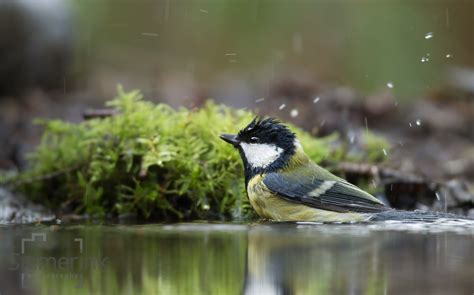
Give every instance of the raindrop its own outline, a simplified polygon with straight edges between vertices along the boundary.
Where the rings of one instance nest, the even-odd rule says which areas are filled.
[[[395,85],[391,82],[389,82],[385,85],[387,85],[387,87],[392,89],[394,86]]]
[[[367,136],[369,132],[368,123],[367,117],[365,117],[365,124],[366,130],[366,134]]]
[[[261,99],[258,99],[254,102],[258,103],[261,102],[265,100],[265,98],[259,98]]]
[[[293,36],[293,49],[295,53],[301,53],[303,49],[303,42],[301,34],[297,33],[296,32]]]
[[[438,192],[435,193],[437,200],[440,200],[440,196],[439,196]]]
[[[424,63],[429,61],[429,58],[425,56],[424,55],[421,59],[421,62]],[[427,56],[429,56],[428,54]]]
[[[141,33],[142,36],[153,37],[157,37],[158,35],[157,33],[145,32]]]
[[[204,13],[208,13],[208,11],[203,9],[200,9],[200,12]]]
[[[416,123],[417,126],[421,126],[421,121],[422,120],[418,119],[417,118]]]
[[[313,101],[314,104],[318,103],[320,101],[320,97],[318,97],[320,96],[316,97]]]
[[[433,38],[433,32],[429,32],[425,34],[425,39],[429,39]]]
[[[387,156],[387,152],[384,147],[382,150],[385,156]]]
[[[446,53],[446,58],[451,58],[452,56],[452,55],[448,53],[447,55]]]
[[[225,56],[235,56],[238,54],[234,53],[225,53]]]
[[[412,127],[412,123],[410,121],[409,123],[409,127],[411,128]]]
[[[300,112],[296,109],[292,109],[290,113],[290,116],[293,118],[297,117],[299,113]]]
[[[375,180],[376,179],[372,179],[372,184],[374,188],[377,188],[377,184]]]
[[[286,104],[282,104],[279,106],[279,110],[283,110],[286,106]]]
[[[349,140],[351,144],[353,144],[355,140],[355,133],[353,131],[349,131],[348,134]]]

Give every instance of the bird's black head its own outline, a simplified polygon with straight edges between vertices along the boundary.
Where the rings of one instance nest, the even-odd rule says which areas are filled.
[[[224,134],[220,135],[222,139],[238,148],[245,164],[246,174],[253,174],[264,172],[269,172],[277,170],[285,166],[290,158],[295,152],[297,143],[295,134],[286,126],[274,118],[259,118],[257,117],[236,135]]]
[[[237,137],[242,142],[250,144],[263,144],[274,145],[284,150],[288,150],[294,148],[295,135],[289,128],[276,119],[271,117],[267,118],[261,118],[255,117],[244,129],[240,130]]]

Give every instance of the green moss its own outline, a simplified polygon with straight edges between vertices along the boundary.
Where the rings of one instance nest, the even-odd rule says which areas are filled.
[[[370,162],[383,162],[387,158],[390,148],[390,144],[388,140],[371,132],[367,131],[363,136],[362,140],[364,149],[366,151],[366,155],[364,160]]]
[[[30,158],[31,168],[16,178],[17,188],[33,200],[61,213],[87,213],[93,216],[114,216],[130,213],[144,218],[203,219],[246,219],[254,214],[248,202],[244,188],[243,169],[239,154],[231,146],[219,139],[219,134],[235,132],[247,125],[254,116],[252,112],[234,109],[211,102],[206,103],[202,108],[190,110],[183,108],[176,110],[164,104],[154,104],[143,100],[138,91],[124,92],[120,87],[118,97],[106,104],[118,110],[118,115],[106,118],[90,120],[75,124],[57,120],[41,121],[45,129],[41,142]],[[338,141],[338,135],[317,139],[297,128],[290,126],[296,133],[309,156],[317,163],[326,158],[337,162],[345,157],[340,150],[331,151],[331,145]]]

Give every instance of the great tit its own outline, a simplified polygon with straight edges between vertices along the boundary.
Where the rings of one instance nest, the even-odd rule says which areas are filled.
[[[221,138],[239,150],[244,166],[246,191],[252,206],[260,217],[277,221],[345,222],[358,222],[362,221],[403,219],[430,221],[442,217],[460,217],[444,213],[424,212],[417,211],[411,212],[394,210],[373,196],[354,185],[322,168],[312,161],[305,153],[299,141],[289,128],[274,118],[256,118],[236,135],[222,133]]]

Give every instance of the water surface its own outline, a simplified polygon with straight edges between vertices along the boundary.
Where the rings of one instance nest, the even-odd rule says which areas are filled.
[[[341,225],[313,224],[226,224],[118,225],[21,225],[0,227],[0,294],[252,294],[474,294],[474,226],[456,222],[429,225],[418,223],[410,224],[392,223]]]

